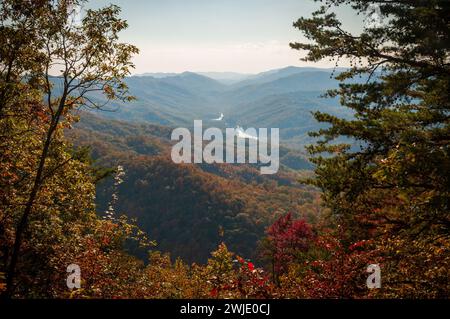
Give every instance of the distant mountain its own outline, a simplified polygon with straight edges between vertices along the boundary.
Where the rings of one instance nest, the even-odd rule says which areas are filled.
[[[246,74],[234,72],[186,72],[189,73],[195,73],[209,78],[217,81],[223,84],[229,85],[237,83],[242,81],[257,76],[252,74]],[[145,77],[149,76],[160,79],[170,77],[178,76],[183,73],[168,73],[158,72],[156,73],[145,73],[134,75],[140,77]]]
[[[179,74],[177,73],[164,73],[161,72],[157,73],[146,73],[134,75],[138,77],[141,76],[148,76],[156,78],[163,78],[171,76],[176,76]]]
[[[107,109],[114,112],[94,112],[99,115],[120,120],[144,122],[166,125],[192,125],[194,119],[202,118],[216,114],[218,109],[223,109],[215,97],[225,89],[225,85],[207,77],[193,73],[187,72],[179,75],[157,78],[150,76],[134,76],[126,79],[126,83],[129,87],[131,94],[136,97],[136,101],[124,104],[120,102],[111,102],[107,107]]]
[[[194,94],[209,95],[216,94],[220,92],[225,89],[225,85],[217,81],[206,76],[191,72],[185,72],[178,75],[166,77],[161,79],[161,81],[171,85],[181,87],[189,91]]]
[[[338,81],[331,77],[332,70],[311,68],[288,67],[248,76],[236,73],[220,73],[215,72],[199,74],[191,72],[186,72],[179,74],[159,74],[135,76],[125,79],[132,93],[137,100],[127,104],[114,102],[107,107],[114,112],[97,112],[100,116],[121,120],[150,123],[173,126],[191,127],[196,119],[204,120],[207,125],[213,125],[223,128],[238,124],[245,127],[279,127],[282,132],[282,141],[293,147],[301,149],[306,141],[310,141],[307,135],[308,130],[314,130],[321,127],[311,116],[310,111],[325,110],[336,115],[343,111],[336,99],[327,100],[320,97],[326,90],[338,87]],[[224,78],[236,80],[245,76],[245,80],[228,85],[219,79]],[[223,122],[211,121],[218,118],[223,113]]]
[[[297,148],[301,145],[310,144],[316,140],[308,136],[308,132],[314,131],[327,126],[318,122],[313,118],[313,113],[317,111],[326,112],[344,118],[350,118],[352,115],[348,109],[336,106],[338,103],[337,99],[323,99],[317,98],[321,93],[317,91],[305,92],[300,91],[266,96],[262,98],[236,105],[234,108],[229,111],[231,115],[228,121],[234,125],[241,125],[245,127],[256,127],[279,128],[281,141],[290,147]]]
[[[327,68],[305,67],[288,66],[284,68],[271,70],[255,74],[232,72],[184,72],[187,73],[195,73],[215,80],[223,84],[236,86],[244,86],[252,84],[260,84],[272,81],[291,75],[303,72],[323,71],[331,74],[334,69]],[[134,75],[140,77],[150,76],[156,78],[164,78],[178,76],[184,73],[170,73],[159,72],[155,73],[146,73]],[[337,68],[336,71],[340,71],[345,70],[342,68]]]
[[[307,67],[301,67],[289,66],[287,67],[263,72],[250,76],[237,84],[236,86],[245,86],[255,84],[260,84],[270,82],[284,77],[303,72],[314,71],[322,70],[322,69]]]
[[[297,92],[317,92],[317,98],[328,89],[337,88],[338,83],[335,79],[330,77],[330,73],[323,71],[304,71],[277,78],[274,80],[260,83],[258,82],[245,85],[240,84],[239,86],[228,91],[225,95],[233,104],[242,104],[242,102],[247,102],[257,100],[269,95]]]
[[[198,74],[214,79],[224,84],[225,84],[229,85],[238,83],[250,78],[254,77],[255,75],[250,74],[246,74],[231,72],[198,72]]]

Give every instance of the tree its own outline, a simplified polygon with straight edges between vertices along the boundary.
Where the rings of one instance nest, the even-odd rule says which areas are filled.
[[[329,97],[339,96],[341,104],[353,110],[354,116],[350,121],[319,112],[314,115],[318,121],[328,123],[329,127],[311,135],[321,138],[317,144],[309,148],[315,162],[317,178],[313,182],[323,190],[325,203],[333,210],[333,218],[348,229],[352,241],[375,238],[385,258],[386,267],[392,271],[384,282],[386,295],[397,296],[448,297],[449,287],[445,282],[450,259],[449,231],[450,165],[449,155],[450,127],[449,123],[450,61],[449,57],[450,29],[450,3],[446,1],[359,1],[328,0],[311,18],[301,18],[293,25],[303,32],[309,43],[291,43],[292,48],[306,51],[305,61],[318,61],[326,58],[349,61],[351,66],[336,76],[341,82],[339,89],[328,92]],[[377,13],[380,24],[366,24],[358,35],[346,30],[331,9],[347,3],[364,19]],[[344,136],[351,140],[353,145],[341,143],[335,139]],[[420,276],[424,272],[428,275]]]
[[[194,297],[219,299],[220,298],[253,298],[269,298],[273,296],[273,286],[264,271],[255,267],[253,263],[249,262],[229,251],[226,245],[222,242],[217,250],[211,253],[212,256],[204,267],[194,265],[192,273],[192,282],[196,287],[200,287]]]
[[[290,263],[288,270],[281,278],[281,293],[284,298],[311,298],[318,299],[343,298],[347,299],[356,298],[366,298],[376,296],[376,292],[369,291],[366,285],[367,274],[367,265],[380,263],[380,259],[377,255],[377,250],[373,249],[371,241],[360,241],[347,246],[345,236],[339,227],[337,231],[326,231],[322,234],[316,237],[312,243],[308,256],[303,263]]]
[[[138,49],[131,45],[118,42],[118,33],[128,26],[125,21],[119,18],[120,10],[116,5],[97,10],[88,10],[86,16],[80,25],[74,24],[71,18],[73,7],[81,4],[84,0],[61,0],[56,2],[52,1],[39,1],[28,8],[29,1],[6,1],[1,4],[2,29],[8,32],[2,33],[1,39],[6,45],[6,58],[1,60],[2,72],[2,104],[1,113],[3,117],[22,116],[10,87],[19,88],[21,95],[28,96],[31,88],[35,95],[33,102],[39,109],[30,108],[33,112],[37,112],[44,118],[42,129],[43,136],[36,164],[32,173],[32,185],[26,198],[22,214],[18,220],[14,233],[14,244],[8,253],[6,272],[7,295],[13,295],[15,273],[22,245],[24,233],[27,229],[37,199],[47,180],[57,171],[63,169],[70,160],[49,161],[58,132],[63,122],[70,123],[70,112],[74,109],[83,106],[98,108],[103,106],[96,103],[92,96],[97,93],[104,94],[108,100],[118,99],[126,101],[131,99],[123,80],[133,66],[130,60],[133,54],[137,53]],[[15,34],[24,31],[24,37],[19,37],[19,41],[14,40]],[[45,100],[44,107],[38,100]],[[26,22],[32,21],[31,28]],[[57,77],[52,76],[56,71]],[[8,104],[9,110],[4,109]]]
[[[4,118],[7,114],[8,108],[17,104],[17,97],[23,95],[23,89],[31,90],[36,88],[26,81],[26,77],[31,73],[43,71],[43,64],[45,56],[41,49],[43,44],[39,41],[41,28],[38,17],[42,15],[46,9],[44,1],[25,1],[5,0],[0,3],[0,42],[1,46],[0,51],[0,118]]]
[[[269,227],[266,232],[267,236],[262,242],[262,252],[263,258],[269,260],[272,273],[272,278],[275,283],[279,283],[279,276],[288,271],[290,263],[300,261],[305,253],[309,250],[311,242],[314,236],[311,226],[304,220],[293,220],[291,212],[283,216],[282,216]]]

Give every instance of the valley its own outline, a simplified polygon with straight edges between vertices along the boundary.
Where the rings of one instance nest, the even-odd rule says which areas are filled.
[[[258,258],[258,243],[265,233],[265,229],[279,217],[289,212],[313,222],[318,219],[323,210],[320,205],[320,193],[312,187],[303,185],[298,180],[311,175],[312,166],[302,153],[284,147],[280,148],[280,171],[274,175],[261,175],[257,165],[241,164],[174,164],[170,157],[172,142],[170,141],[171,129],[166,126],[142,123],[133,123],[102,118],[84,112],[79,115],[81,119],[72,130],[67,130],[66,135],[78,147],[88,147],[97,167],[114,168],[120,165],[124,167],[125,174],[124,181],[117,189],[116,215],[124,214],[137,220],[137,224],[158,242],[157,249],[171,254],[174,258],[180,257],[190,262],[205,262],[211,252],[222,240],[236,252],[254,259]],[[97,186],[97,211],[105,212],[115,190],[113,178],[109,177],[99,182]],[[146,257],[142,251],[137,250],[132,252],[145,260]]]
[[[298,150],[303,150],[305,145],[314,141],[307,133],[324,127],[313,119],[312,112],[321,111],[347,118],[351,116],[350,110],[340,107],[338,99],[323,98],[322,95],[329,89],[337,88],[338,82],[331,77],[333,71],[329,69],[287,67],[282,69],[265,72],[253,76],[236,74],[233,76],[243,80],[231,83],[221,79],[228,74],[212,73],[218,80],[192,72],[186,72],[179,74],[145,74],[141,76],[133,76],[126,79],[130,92],[137,100],[130,103],[111,102],[101,111],[94,111],[98,116],[125,121],[191,128],[194,120],[203,120],[206,125],[221,128],[229,127],[280,128],[281,143]],[[215,121],[218,117],[222,121]]]
[[[314,119],[312,113],[318,110],[347,117],[349,113],[342,110],[337,101],[320,97],[326,90],[337,86],[337,82],[330,78],[332,70],[289,67],[254,75],[207,73],[217,79],[190,72],[179,74],[148,74],[126,78],[126,83],[136,100],[126,104],[110,102],[103,111],[84,111],[78,114],[81,119],[67,135],[77,147],[90,147],[96,166],[111,168],[123,165],[125,173],[124,181],[115,191],[112,176],[97,184],[97,211],[106,211],[112,194],[116,191],[118,196],[116,212],[136,219],[138,225],[158,243],[157,249],[171,254],[173,258],[180,257],[189,262],[205,262],[212,250],[223,240],[235,252],[253,259],[259,259],[258,242],[264,237],[266,228],[281,216],[289,212],[312,223],[319,219],[323,211],[320,202],[320,192],[312,187],[304,185],[299,180],[312,175],[313,166],[305,155],[304,146],[314,140],[307,133],[322,128]],[[280,171],[274,175],[261,175],[257,164],[174,164],[170,157],[171,146],[175,143],[170,140],[172,130],[179,126],[191,129],[195,119],[202,119],[205,127],[218,127],[224,131],[228,127],[236,127],[243,137],[247,128],[280,128]],[[142,252],[135,250],[134,254],[146,259]],[[240,81],[230,81],[236,77]]]

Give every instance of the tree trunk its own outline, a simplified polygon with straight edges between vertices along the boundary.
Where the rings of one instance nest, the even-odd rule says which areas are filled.
[[[16,273],[16,269],[22,243],[23,235],[28,225],[28,220],[38,193],[42,183],[42,178],[45,166],[45,162],[47,158],[53,135],[57,127],[66,99],[66,93],[64,93],[60,101],[57,112],[51,123],[47,134],[46,139],[40,158],[34,183],[24,210],[24,212],[19,222],[16,230],[14,243],[11,257],[6,275],[6,291],[3,293],[5,298],[12,298],[14,291],[14,278]]]

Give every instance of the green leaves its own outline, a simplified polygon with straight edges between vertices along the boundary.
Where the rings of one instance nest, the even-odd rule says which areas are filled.
[[[375,28],[366,26],[360,34],[352,34],[344,30],[328,8],[323,7],[313,14],[312,18],[301,18],[295,25],[311,42],[291,45],[294,49],[307,49],[306,61],[318,61],[324,58],[347,58],[352,66],[336,78],[342,82],[339,89],[327,93],[330,97],[339,96],[342,105],[355,110],[354,119],[344,120],[322,113],[314,114],[318,121],[328,123],[331,127],[311,134],[322,138],[317,144],[309,147],[313,160],[317,164],[315,184],[323,189],[325,203],[334,211],[334,215],[341,224],[347,225],[354,240],[366,239],[377,234],[379,247],[384,249],[385,240],[400,243],[398,251],[411,262],[403,266],[413,272],[420,268],[420,258],[415,259],[407,241],[412,239],[426,250],[433,249],[435,238],[446,238],[445,247],[449,245],[449,210],[450,186],[448,174],[450,162],[449,155],[449,76],[450,72],[448,40],[450,36],[449,24],[450,6],[447,2],[437,1],[424,2],[411,0],[404,2],[382,2],[378,3],[383,24]],[[432,295],[445,287],[418,281],[411,284],[419,295]],[[393,270],[391,288],[401,295],[404,291],[399,278],[401,271]],[[362,1],[350,1],[353,7],[359,14],[368,15],[372,9]],[[351,146],[335,142],[343,137],[349,138],[355,144]],[[395,263],[396,257],[386,250],[388,263]],[[327,1],[330,7],[342,5],[343,1]],[[436,259],[444,268],[449,259]]]

